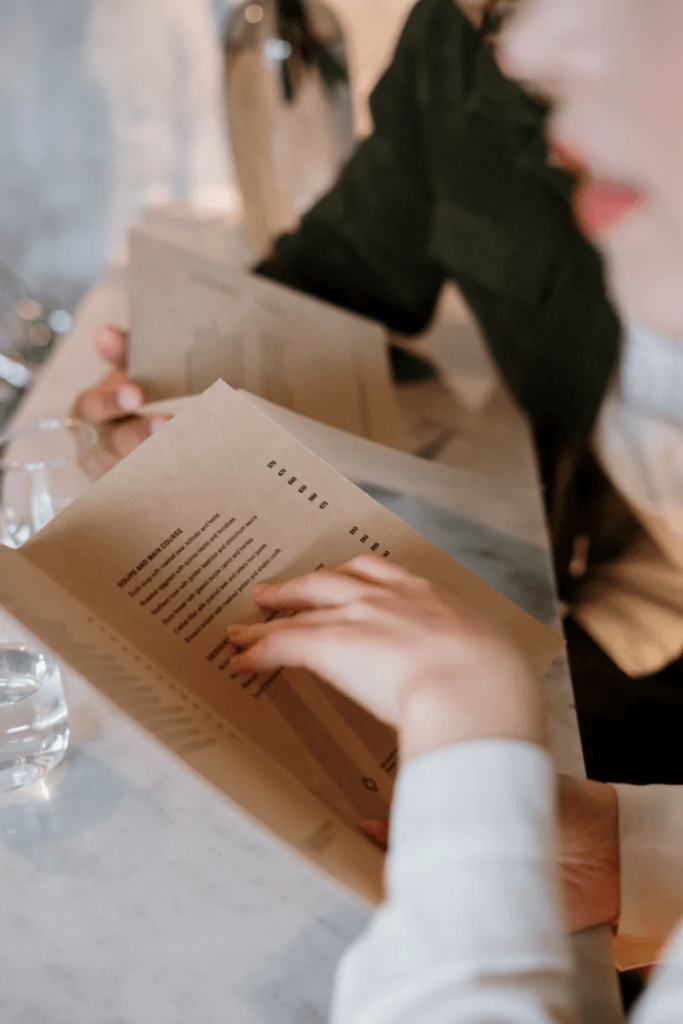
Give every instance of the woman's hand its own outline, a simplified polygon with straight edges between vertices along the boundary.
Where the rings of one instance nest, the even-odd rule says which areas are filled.
[[[82,459],[83,470],[93,479],[97,479],[137,447],[168,420],[169,416],[144,417],[136,414],[144,403],[143,391],[127,377],[127,361],[128,333],[112,325],[100,325],[93,334],[93,344],[98,353],[111,366],[111,371],[96,385],[78,396],[71,415],[98,428],[98,442]]]
[[[558,784],[560,863],[570,931],[577,931],[602,923],[617,924],[620,907],[620,871],[618,801],[616,790],[611,785],[580,778],[560,775]]]
[[[363,555],[332,572],[321,571],[285,582],[254,587],[253,598],[263,610],[295,613],[263,624],[235,625],[228,630],[229,639],[242,651],[233,657],[232,668],[239,672],[270,671],[282,666],[306,668],[324,678],[385,721],[399,728],[404,760],[457,741],[485,738],[515,738],[542,744],[545,739],[545,716],[541,691],[524,658],[508,637],[447,593],[387,561]]]

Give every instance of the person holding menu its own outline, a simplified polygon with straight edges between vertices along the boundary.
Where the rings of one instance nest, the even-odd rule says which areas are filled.
[[[681,344],[672,340],[683,335],[683,315],[680,309],[682,252],[680,171],[683,155],[677,148],[678,136],[669,129],[676,122],[680,69],[677,52],[683,32],[678,0],[667,0],[655,7],[640,1],[629,6],[633,16],[629,25],[612,0],[586,3],[566,0],[531,0],[516,29],[517,49],[508,50],[508,67],[525,78],[540,78],[548,93],[563,101],[565,142],[577,144],[593,159],[595,172],[619,182],[633,180],[653,191],[653,201],[645,201],[641,192],[622,184],[593,186],[581,189],[581,209],[585,226],[611,233],[607,248],[620,301],[638,320],[629,324],[627,374],[620,382],[602,420],[601,440],[612,438],[620,448],[601,446],[605,457],[618,450],[623,457],[618,466],[634,471],[631,478],[619,476],[629,499],[638,507],[638,485],[649,483],[625,460],[630,450],[622,430],[635,427],[638,445],[630,451],[640,451],[645,443],[648,453],[639,468],[658,473],[664,449],[669,452],[668,472],[657,475],[655,491],[662,499],[649,517],[650,528],[659,524],[660,552],[668,551],[674,555],[660,566],[674,587],[678,578],[675,555],[680,501],[676,502],[676,460],[681,446],[675,418],[680,411],[670,386],[682,376],[673,370]],[[575,856],[576,880],[570,905],[570,923],[576,927],[614,918],[619,914],[619,859],[621,854],[621,929],[646,937],[654,950],[671,930],[683,907],[681,816],[679,806],[682,791],[677,786],[636,788],[618,786],[619,804],[612,786],[574,782],[563,794],[571,810],[563,816],[564,858]],[[561,383],[546,370],[552,365],[558,372],[562,346],[558,343],[533,350],[538,359],[529,361],[548,386],[549,399],[571,435],[579,436],[592,424],[613,366],[619,332],[605,299],[603,324],[613,323],[614,331],[596,330],[585,349],[580,345],[569,361],[575,367],[592,352],[593,369],[602,366],[607,372],[582,378],[590,387],[573,391],[578,378],[570,373]],[[81,399],[79,411],[93,419],[113,422],[124,411],[115,398],[120,388],[131,410],[143,397],[126,391],[124,338],[104,331],[99,340],[120,368],[103,386]],[[414,12],[393,65],[375,97],[375,113],[379,125],[386,97],[402,55],[413,73],[419,65],[418,51],[408,35],[427,15],[448,17],[445,3],[426,0]],[[495,86],[486,108],[491,118],[515,88],[497,72],[456,12],[452,15],[461,37],[471,39],[480,61],[474,81]],[[550,796],[543,807],[518,808],[532,830],[543,820],[541,831],[520,833],[520,844],[528,840],[540,872],[549,871],[550,857],[546,828]],[[523,755],[537,763],[530,772],[547,792],[547,767],[537,749],[541,733],[525,734],[532,742]],[[132,420],[121,424],[130,433],[114,435],[125,440],[114,442],[114,451],[121,455],[149,431],[149,426]],[[551,951],[557,950],[553,884],[548,873],[545,878]],[[666,630],[656,634],[674,641],[674,656],[681,618],[669,600]],[[534,402],[522,387],[517,392],[538,428],[543,422],[542,399]],[[630,687],[635,695],[636,716],[660,698],[660,689],[648,700],[643,683]],[[407,116],[407,91],[403,91],[403,117],[388,120],[396,133],[416,122]],[[638,385],[649,378],[636,371],[654,369],[661,386],[644,395]],[[565,985],[562,962],[548,959],[551,984]],[[675,769],[678,743],[661,742],[662,755]],[[516,90],[514,94],[529,118],[540,117],[537,109]],[[635,734],[628,754],[632,762],[644,748],[644,736]],[[556,389],[566,385],[576,399],[576,408],[571,412]],[[396,833],[405,840],[400,790],[395,817]],[[499,744],[493,757],[497,764],[495,785],[500,785],[500,766],[508,755]],[[641,84],[634,67],[635,54],[647,88],[634,97],[631,85]],[[466,745],[443,748],[456,759],[469,757]],[[666,735],[677,728],[678,718],[661,702],[670,720]],[[428,760],[414,759],[415,773],[429,772]],[[519,165],[528,168],[535,151],[532,144]],[[589,290],[586,303],[579,304],[578,317],[592,309]],[[662,581],[663,575],[643,572],[641,581]],[[443,867],[443,891],[447,892],[452,871]],[[423,830],[412,825],[408,830],[417,843]],[[598,699],[603,681],[597,674],[593,680]],[[308,230],[305,223],[297,237],[302,246]],[[516,796],[522,801],[522,767],[516,775],[521,787]],[[662,657],[656,646],[640,653]],[[641,589],[641,598],[657,597],[651,586],[645,595]],[[493,830],[479,840],[492,844]],[[530,123],[525,120],[527,139],[533,139]],[[516,668],[510,686],[520,686]],[[291,239],[280,246],[283,254],[293,243]],[[556,171],[548,171],[550,181],[559,181]],[[458,828],[449,818],[443,829]],[[475,288],[468,296],[476,309]],[[469,99],[483,100],[481,91]],[[472,778],[472,772],[462,772],[458,776]],[[433,758],[451,756],[435,751]],[[609,359],[604,359],[608,335]],[[378,126],[375,145],[383,134]],[[639,760],[646,765],[649,752]],[[321,608],[315,615],[330,615]],[[429,851],[428,836],[422,849]],[[681,665],[675,660],[670,671]]]
[[[408,19],[392,63],[372,95],[373,135],[359,146],[331,191],[304,217],[298,230],[279,239],[272,254],[254,269],[260,275],[368,317],[409,336],[428,324],[444,280],[456,281],[478,320],[499,367],[536,432],[551,518],[562,597],[568,600],[576,582],[571,575],[575,540],[593,527],[572,499],[585,493],[584,464],[596,419],[617,362],[621,326],[607,296],[600,256],[575,225],[570,202],[575,176],[551,163],[544,136],[548,109],[499,71],[493,46],[498,20],[516,6],[509,2],[420,0]],[[77,401],[75,414],[100,426],[99,467],[105,471],[164,422],[164,417],[136,417],[146,397],[126,375],[126,335],[113,327],[101,327],[94,338],[99,351],[112,364],[112,373]],[[572,626],[570,639],[578,707],[589,771],[604,779],[610,776],[612,744],[594,711],[603,675],[611,680],[609,695],[629,686],[633,665],[610,646],[596,674],[596,646],[581,626]],[[395,361],[415,358],[394,351],[395,377],[402,380],[411,370]],[[671,716],[655,702],[650,712],[665,728]],[[666,653],[646,667],[655,674],[668,663]],[[619,744],[620,750],[632,750],[631,732]]]
[[[254,596],[264,611],[294,611],[292,618],[231,628],[229,636],[242,650],[235,665],[245,671],[283,663],[309,666],[399,727],[404,760],[393,808],[385,904],[341,965],[332,1017],[334,1024],[462,1021],[561,1022],[575,1020],[557,891],[552,769],[543,750],[543,720],[536,684],[508,641],[428,585],[396,567],[363,559],[338,570],[259,588]],[[576,204],[585,224],[601,232],[616,293],[630,317],[626,360],[646,344],[660,387],[636,401],[636,384],[621,374],[606,421],[614,436],[630,420],[631,453],[639,454],[645,479],[653,483],[660,529],[680,541],[680,434],[670,390],[678,388],[683,324],[683,149],[680,133],[670,132],[681,116],[683,13],[679,0],[637,0],[626,9],[613,0],[530,0],[507,38],[506,64],[520,76],[536,79],[559,100],[553,131],[587,166]],[[680,786],[610,787],[592,783],[583,787],[584,809],[574,817],[574,845],[565,789],[563,815],[565,869],[571,924],[609,921],[654,941],[669,938],[668,955],[632,1019],[642,1024],[678,1021],[682,999],[683,927],[677,922],[683,911],[683,791]]]
[[[231,627],[227,635],[242,652],[232,660],[235,671],[267,671],[282,664],[312,669],[398,729],[402,765],[394,796],[386,875],[387,897],[362,936],[345,956],[338,972],[330,1024],[447,1024],[568,1022],[574,1019],[569,983],[571,964],[564,938],[556,871],[553,765],[546,747],[546,722],[541,686],[518,649],[504,634],[449,595],[394,564],[363,555],[337,570],[254,588],[253,597],[264,612],[297,613],[280,620]]]
[[[451,0],[420,0],[408,19],[393,61],[371,97],[374,133],[360,145],[333,188],[303,218],[298,231],[279,238],[271,255],[253,269],[267,278],[375,320],[404,335],[415,335],[429,324],[443,282],[456,281],[475,314],[500,369],[539,434],[568,441],[584,439],[590,431],[617,358],[620,325],[606,294],[600,257],[575,227],[570,204],[573,175],[548,164],[544,133],[548,110],[499,71],[490,45],[496,12],[512,5],[468,0],[459,7]],[[94,339],[100,352],[112,365],[112,374],[78,401],[77,414],[103,427],[102,464],[105,469],[146,438],[158,421],[129,418],[144,403],[144,396],[126,377],[125,334],[104,326]],[[395,348],[391,355],[396,381],[415,379],[425,372],[416,356]]]
[[[593,778],[634,782],[683,782],[677,748],[683,622],[680,561],[674,531],[658,529],[658,517],[646,511],[648,485],[629,485],[628,432],[634,421],[605,393],[616,366],[621,328],[605,293],[600,257],[576,228],[569,202],[575,177],[547,164],[546,110],[501,73],[482,34],[473,25],[502,5],[463,2],[464,15],[451,0],[420,0],[409,19],[392,64],[373,95],[374,135],[360,146],[333,189],[303,220],[299,231],[280,240],[273,255],[257,268],[260,273],[369,315],[407,334],[427,324],[440,283],[447,277],[457,281],[474,309],[500,366],[536,430],[547,472],[559,481],[554,522],[563,550],[558,552],[558,572],[566,578],[575,533],[589,532],[580,514],[589,503],[578,453],[588,446],[602,405],[599,451],[602,468],[638,510],[636,518],[612,490],[604,521],[625,530],[594,545],[611,555],[625,540],[636,541],[635,558],[599,565],[573,603],[574,618],[567,621],[568,644],[588,772]],[[131,416],[145,398],[126,376],[126,337],[106,326],[97,332],[96,345],[114,369],[102,383],[79,398],[75,413],[101,426],[100,466],[105,469],[135,447],[164,419]],[[629,381],[647,385],[648,337],[630,344]],[[662,739],[655,749],[642,743],[643,724]],[[665,377],[670,346],[656,345]],[[576,490],[584,508],[561,498]]]

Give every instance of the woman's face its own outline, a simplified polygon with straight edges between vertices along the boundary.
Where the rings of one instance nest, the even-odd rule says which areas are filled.
[[[577,216],[607,254],[614,292],[622,309],[654,329],[683,337],[683,0],[524,0],[501,42],[501,58],[504,69],[513,76],[537,85],[556,102],[550,128],[551,140],[590,172],[576,194]]]

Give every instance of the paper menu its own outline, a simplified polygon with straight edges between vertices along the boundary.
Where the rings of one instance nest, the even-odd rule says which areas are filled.
[[[242,221],[215,210],[204,210],[184,200],[175,200],[165,206],[151,207],[146,210],[137,224],[136,231],[156,238],[178,248],[185,249],[240,269],[246,270],[257,261],[257,254],[250,243]]]
[[[271,831],[367,901],[377,903],[382,893],[382,855],[360,833],[332,810],[307,785],[279,766],[274,758],[197,700],[194,694],[144,655],[108,624],[14,551],[0,545],[0,602],[37,637],[169,749]]]
[[[146,233],[132,231],[129,276],[131,331],[129,373],[152,401],[201,392],[218,378],[320,422],[399,448],[403,447],[402,430],[389,367],[386,331],[376,323],[234,267],[169,244]]]
[[[307,674],[284,672],[249,679],[231,676],[225,631],[229,622],[254,616],[251,583],[338,565],[364,550],[374,550],[453,589],[460,597],[506,624],[541,669],[562,646],[559,638],[460,566],[344,479],[226,385],[218,382],[17,552],[0,546],[0,599],[10,612],[170,748],[288,842],[366,896],[378,896],[380,869],[376,849],[356,831],[357,821],[386,814],[396,760],[393,732]]]
[[[366,484],[407,494],[469,517],[500,532],[501,523],[509,522],[514,536],[535,545],[542,543],[535,518],[516,513],[519,497],[524,496],[523,505],[536,504],[538,487],[527,480],[503,487],[495,477],[485,476],[386,447],[302,416],[244,391],[239,392],[254,405],[313,452],[348,479],[360,485]],[[176,415],[194,401],[194,395],[147,404],[140,412],[146,415],[162,414]]]

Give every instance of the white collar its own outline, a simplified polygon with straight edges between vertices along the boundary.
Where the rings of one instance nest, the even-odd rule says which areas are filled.
[[[636,322],[630,322],[625,332],[625,343],[620,362],[617,385],[619,393],[625,404],[644,413],[675,422],[683,425],[683,340],[664,336],[653,331]]]

